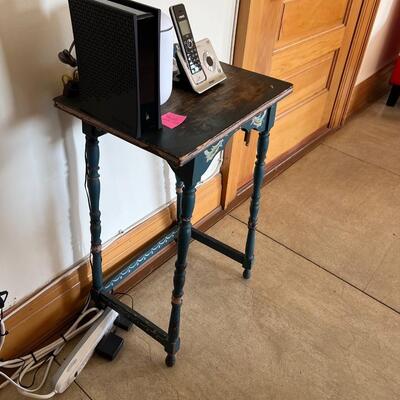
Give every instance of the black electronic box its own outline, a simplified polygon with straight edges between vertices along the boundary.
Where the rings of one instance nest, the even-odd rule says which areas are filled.
[[[161,129],[160,100],[160,26],[161,10],[128,0],[69,0],[69,4],[77,56],[82,110],[108,126],[125,132],[135,137],[139,137],[147,131]]]

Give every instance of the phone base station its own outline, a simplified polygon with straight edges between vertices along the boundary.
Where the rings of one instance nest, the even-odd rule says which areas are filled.
[[[190,79],[188,78],[191,74],[183,55],[178,45],[175,45],[176,60],[180,71],[180,78],[184,83],[189,84],[192,89],[199,94],[203,93],[209,89],[226,80],[226,76],[209,39],[206,38],[196,43],[197,48],[200,60],[207,79],[197,85]]]

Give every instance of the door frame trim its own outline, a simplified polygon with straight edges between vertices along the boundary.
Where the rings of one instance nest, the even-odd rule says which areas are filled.
[[[370,36],[381,0],[364,0],[359,15],[356,25],[346,63],[345,64],[330,119],[329,127],[334,128],[339,128],[345,123],[348,113],[350,105],[350,101],[355,89],[357,79]]]

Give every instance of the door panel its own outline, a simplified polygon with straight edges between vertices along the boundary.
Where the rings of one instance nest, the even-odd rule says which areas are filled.
[[[235,64],[254,71],[289,81],[294,84],[294,93],[278,106],[278,120],[271,133],[271,141],[268,162],[274,162],[278,158],[284,158],[294,151],[317,131],[322,130],[328,127],[341,78],[363,0],[241,0],[239,13],[238,32],[235,49]],[[252,135],[250,142],[246,147],[242,140],[237,140],[235,146],[244,146],[240,152],[233,149],[235,154],[241,154],[240,160],[230,157],[229,163],[240,162],[241,170],[237,185],[237,190],[251,179],[257,147],[256,135]]]
[[[281,26],[276,46],[280,47],[294,40],[312,35],[342,24],[345,18],[346,11],[348,6],[348,0],[286,0],[284,3]]]
[[[323,91],[328,89],[328,85],[335,53],[332,52],[324,56],[309,64],[307,64],[303,70],[299,70],[293,74],[289,74],[283,78],[293,83],[294,87],[293,93],[278,104],[278,116],[289,109],[297,105],[302,101],[311,97]]]
[[[286,114],[281,118],[276,121],[276,125],[271,133],[271,141],[269,150],[268,161],[271,161],[275,159],[283,153],[294,147],[308,136],[309,136],[310,132],[315,132],[320,128],[327,125],[328,121],[323,119],[324,117],[324,105],[329,94],[326,90],[324,92],[314,97],[303,105]],[[313,118],[309,118],[309,115],[313,115]]]
[[[275,126],[272,130],[267,162],[271,162],[309,136],[309,132],[314,132],[322,126],[327,124],[328,121],[323,121],[324,111],[324,105],[329,92],[326,91],[314,97],[303,105],[277,119]],[[253,167],[253,163],[249,163],[245,166],[244,159],[242,155],[242,166],[238,183],[239,188],[245,185],[252,179]],[[252,141],[247,149],[247,159],[254,157],[257,145],[257,133],[252,134]],[[313,115],[315,118],[308,118],[309,115]]]
[[[271,76],[280,78],[297,69],[302,68],[306,64],[311,62],[327,54],[337,50],[342,43],[345,32],[345,27],[341,26],[324,33],[314,36],[308,40],[275,50],[273,53],[272,61]]]

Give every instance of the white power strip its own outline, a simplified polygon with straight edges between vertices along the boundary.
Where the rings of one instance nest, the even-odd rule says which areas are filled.
[[[69,355],[59,369],[53,379],[54,391],[59,394],[65,392],[68,387],[73,383],[91,358],[94,352],[96,347],[103,337],[111,331],[115,320],[118,316],[118,313],[110,308],[107,308],[103,314],[99,319],[87,332],[75,348]]]

